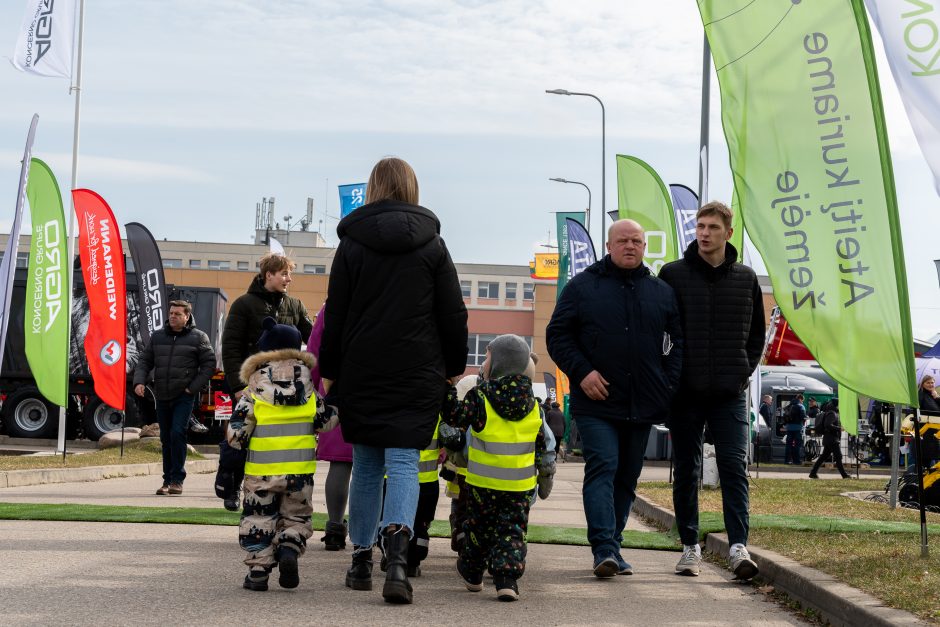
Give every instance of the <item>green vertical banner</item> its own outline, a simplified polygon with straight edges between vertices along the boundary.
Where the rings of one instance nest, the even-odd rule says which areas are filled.
[[[723,126],[728,145],[735,189],[747,231],[766,263],[776,300],[790,324],[822,366],[837,381],[866,396],[889,402],[916,403],[916,389],[908,294],[892,168],[868,24],[860,0],[797,2],[793,0],[701,0],[698,4],[712,53],[721,91]]]
[[[838,390],[840,420],[844,430],[851,435],[857,435],[858,431],[859,405],[858,394],[847,386],[840,384]]]
[[[645,162],[632,156],[616,155],[619,218],[635,220],[644,228],[647,244],[644,262],[655,275],[664,264],[678,259],[680,254],[674,212],[670,193],[658,174]]]
[[[584,212],[556,212],[556,228],[559,260],[556,298],[556,302],[570,277],[571,271],[571,265],[569,259],[569,246],[566,220],[570,218],[583,225],[585,217]]]
[[[68,240],[60,191],[53,173],[43,161],[33,157],[27,187],[27,194],[32,222],[32,233],[28,264],[28,273],[24,321],[25,351],[29,365],[40,392],[52,403],[65,407],[67,402],[70,317],[69,311],[71,266],[68,262],[67,245]]]

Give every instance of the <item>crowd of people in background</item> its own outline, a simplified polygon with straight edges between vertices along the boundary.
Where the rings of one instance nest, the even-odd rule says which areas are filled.
[[[407,162],[389,157],[376,164],[368,181],[366,204],[341,220],[326,301],[312,321],[302,301],[287,294],[294,263],[281,253],[266,255],[246,293],[232,304],[223,333],[221,359],[235,406],[220,453],[216,490],[227,508],[242,511],[238,537],[248,569],[243,587],[263,592],[275,568],[281,588],[299,586],[299,561],[312,534],[313,484],[318,460],[330,462],[325,484],[327,520],[322,542],[326,551],[344,550],[348,536],[353,548],[344,584],[354,590],[372,590],[376,547],[385,576],[381,595],[390,603],[413,603],[412,582],[429,550],[429,533],[444,477],[452,503],[451,528],[457,575],[469,592],[480,592],[488,570],[500,601],[515,601],[525,569],[528,515],[534,501],[551,493],[557,455],[565,457],[565,431],[578,429],[584,461],[583,503],[595,577],[610,578],[635,573],[620,551],[652,425],[665,423],[671,432],[675,469],[673,503],[683,550],[675,573],[695,577],[701,569],[698,495],[706,427],[715,446],[731,569],[738,580],[752,579],[759,571],[747,550],[749,524],[747,383],[760,359],[764,340],[764,304],[756,277],[731,244],[732,212],[724,203],[709,202],[696,213],[696,238],[678,261],[665,265],[655,277],[644,263],[646,236],[639,222],[618,219],[609,228],[606,255],[566,284],[545,332],[549,355],[571,381],[570,427],[558,399],[538,400],[532,386],[537,358],[524,338],[503,334],[490,342],[479,376],[463,377],[468,353],[467,314],[455,268],[434,213],[419,204],[418,180]],[[164,453],[164,475],[158,495],[180,494],[185,476],[185,425],[195,397],[211,375],[216,360],[206,335],[194,327],[190,303],[173,301],[168,322],[143,351],[134,379],[136,394],[153,385]],[[823,461],[832,459],[842,475],[838,402],[804,404],[801,394],[786,408],[786,464],[802,464],[802,443],[807,419],[823,437],[823,450],[809,476],[815,478]],[[940,413],[940,401],[931,376],[921,384],[921,408]],[[758,413],[771,425],[772,397],[764,396]]]

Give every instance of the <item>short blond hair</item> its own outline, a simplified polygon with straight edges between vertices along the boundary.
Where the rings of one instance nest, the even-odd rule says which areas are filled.
[[[723,203],[716,201],[712,201],[701,207],[696,214],[696,221],[703,216],[707,216],[716,215],[720,217],[725,227],[730,229],[732,225],[733,215],[733,210]]]
[[[419,189],[417,179],[414,171],[408,163],[398,157],[387,157],[380,160],[374,167],[370,175],[367,185],[365,203],[370,203],[383,200],[396,200],[414,205],[419,204]]]
[[[264,281],[268,273],[276,274],[285,270],[292,271],[297,265],[288,257],[278,253],[270,253],[263,256],[259,262],[259,275],[261,280]]]

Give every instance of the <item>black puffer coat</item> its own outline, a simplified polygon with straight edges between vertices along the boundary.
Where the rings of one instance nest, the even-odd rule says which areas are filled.
[[[751,374],[758,365],[764,345],[765,329],[763,301],[757,277],[752,269],[736,262],[738,253],[730,243],[726,244],[725,260],[719,267],[713,267],[700,256],[697,242],[693,241],[685,252],[683,259],[664,265],[658,277],[674,288],[681,312],[685,343],[679,399],[686,401],[702,398],[726,398],[743,392]]]
[[[244,385],[239,378],[239,372],[246,358],[258,352],[257,342],[262,332],[261,323],[265,317],[274,317],[278,323],[292,325],[298,328],[306,344],[313,326],[304,304],[298,299],[281,292],[272,292],[265,289],[261,276],[255,276],[246,293],[234,301],[229,311],[224,328],[222,339],[222,360],[227,384],[230,390],[234,392],[242,389]]]
[[[672,288],[652,275],[644,265],[630,271],[621,269],[610,262],[609,254],[572,279],[563,290],[546,330],[548,352],[557,365],[570,379],[572,416],[583,415],[614,420],[630,420],[648,423],[662,422],[666,417],[681,370],[683,343],[678,308]],[[607,399],[599,401],[591,400],[580,387],[580,382],[595,369],[609,382]]]
[[[420,206],[387,200],[364,205],[340,221],[337,230],[340,240],[331,269],[319,365],[321,376],[335,381],[329,397],[337,405],[344,439],[348,442],[381,447],[424,448],[431,440],[446,390],[446,379],[464,373],[468,351],[467,315],[455,267],[439,233],[440,224],[434,213]]]
[[[167,321],[163,328],[154,332],[149,343],[140,355],[135,371],[133,381],[134,386],[141,384],[146,385],[152,374],[154,396],[159,400],[172,400],[188,389],[196,395],[208,382],[215,371],[216,358],[209,339],[205,333],[195,327],[193,316],[190,315],[188,322],[179,332],[174,332]]]

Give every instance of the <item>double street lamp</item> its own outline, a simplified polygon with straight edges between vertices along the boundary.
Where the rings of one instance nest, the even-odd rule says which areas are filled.
[[[606,156],[605,137],[605,120],[606,114],[604,104],[596,95],[582,92],[572,92],[562,89],[544,90],[549,94],[569,96],[586,96],[594,99],[600,104],[602,113],[602,194],[602,203],[601,222],[602,226],[601,241],[601,248],[603,248],[606,237],[606,186],[605,163]]]
[[[588,205],[585,217],[585,228],[590,232],[591,201],[591,190],[585,183],[576,181],[569,180],[562,178],[551,178],[548,180],[563,183],[580,185],[586,189],[588,193]]]

